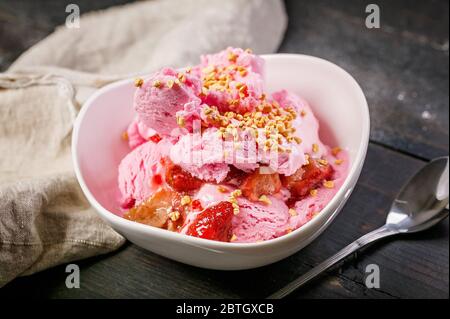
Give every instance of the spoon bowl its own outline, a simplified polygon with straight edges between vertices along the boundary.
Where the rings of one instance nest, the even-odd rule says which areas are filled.
[[[407,182],[394,201],[387,217],[386,227],[401,233],[412,233],[422,231],[433,226],[448,216],[448,211],[443,210],[449,203],[449,157],[442,157],[434,160],[424,167]]]

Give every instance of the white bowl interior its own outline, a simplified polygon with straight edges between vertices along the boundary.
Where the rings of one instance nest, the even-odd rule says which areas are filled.
[[[121,137],[123,133],[135,115],[132,105],[135,88],[132,81],[123,81],[108,86],[105,91],[99,90],[90,100],[91,106],[86,111],[78,129],[77,156],[80,171],[87,187],[93,196],[105,209],[118,215],[122,215],[119,205],[120,193],[117,186],[118,166],[122,159],[130,150],[127,144]]]
[[[338,145],[348,150],[352,166],[355,166],[355,158],[367,139],[368,125],[364,108],[366,104],[364,96],[356,83],[346,72],[329,62],[308,56],[294,55],[265,55],[267,86],[269,92],[281,89],[286,89],[298,94],[308,101],[321,124],[321,136],[324,142],[332,146]],[[90,98],[83,108],[79,117],[76,130],[77,134],[74,139],[79,171],[88,189],[94,198],[107,210],[121,216],[118,203],[119,193],[117,186],[117,168],[121,160],[129,151],[127,144],[120,137],[134,116],[132,105],[134,90],[133,80],[127,80],[110,85],[100,90]]]

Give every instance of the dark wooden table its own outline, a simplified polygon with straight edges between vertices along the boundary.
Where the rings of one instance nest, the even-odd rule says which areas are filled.
[[[445,0],[422,1],[410,0],[377,0],[381,10],[381,29],[369,29],[365,27],[365,6],[371,2],[355,0],[336,1],[330,0],[288,0],[286,6],[290,21],[286,36],[279,51],[310,54],[331,60],[349,71],[361,84],[369,102],[372,121],[371,141],[364,170],[353,195],[334,223],[315,241],[300,252],[273,265],[254,270],[231,272],[204,270],[188,266],[163,258],[130,244],[111,254],[77,262],[81,269],[81,289],[67,289],[65,285],[66,274],[64,265],[27,277],[17,279],[0,290],[0,295],[63,298],[133,297],[228,298],[261,298],[286,284],[361,235],[383,224],[389,204],[401,186],[414,172],[432,158],[448,154],[449,144],[449,2]],[[449,298],[449,226],[447,220],[435,228],[423,233],[385,241],[364,251],[359,256],[294,294],[292,298]],[[0,0],[0,69],[4,69],[24,50],[51,32],[56,25],[63,23],[66,1],[53,0],[34,1]],[[365,270],[367,264],[376,264],[381,268],[381,289],[368,289],[365,285]],[[96,1],[78,0],[82,12],[106,7],[127,1]]]

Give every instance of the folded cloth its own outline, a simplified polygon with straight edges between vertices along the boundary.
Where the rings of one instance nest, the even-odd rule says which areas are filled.
[[[200,54],[218,52],[228,46],[250,48],[258,54],[275,52],[282,41],[287,22],[282,0],[167,0],[165,1],[147,1],[111,8],[102,12],[89,13],[83,16],[79,28],[68,29],[63,26],[22,55],[11,67],[11,71],[26,66],[49,65],[99,74],[125,74],[137,72],[153,71],[163,66],[175,67],[198,63]]]
[[[77,112],[72,85],[64,78],[49,75],[45,76],[28,75],[2,74],[0,78],[0,242],[0,287],[16,276],[28,274],[62,263],[108,252],[118,248],[124,243],[124,238],[115,232],[100,219],[83,196],[72,170],[70,154],[70,141],[72,124]]]
[[[268,53],[276,51],[282,39],[287,22],[282,0],[155,0],[135,3],[83,15],[79,29],[58,28],[55,32],[23,54],[6,73],[0,74],[0,287],[18,276],[31,274],[52,266],[112,251],[120,247],[126,241],[98,217],[82,194],[73,172],[70,151],[72,124],[81,105],[96,89],[115,80],[153,71],[164,66],[180,66],[198,63],[199,54],[219,51],[228,46],[251,48],[257,53]]]

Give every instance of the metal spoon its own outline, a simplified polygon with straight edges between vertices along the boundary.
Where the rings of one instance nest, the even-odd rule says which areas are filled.
[[[428,229],[447,217],[449,212],[443,208],[448,208],[449,200],[449,157],[442,157],[432,161],[420,170],[403,188],[393,203],[387,217],[385,225],[363,236],[343,249],[335,255],[326,260],[267,298],[272,299],[276,299],[283,298],[348,256],[363,247],[377,240],[394,235],[419,232]]]

